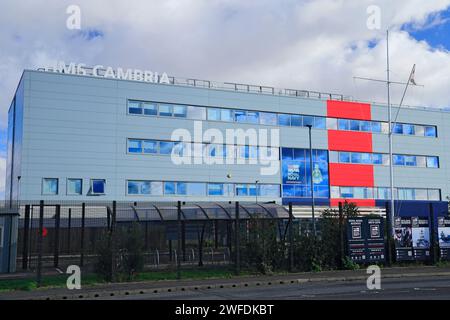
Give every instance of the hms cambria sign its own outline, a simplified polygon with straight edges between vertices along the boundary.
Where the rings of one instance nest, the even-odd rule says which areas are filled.
[[[73,63],[75,62],[66,63],[62,61],[57,61],[52,66],[44,67],[45,71],[69,74],[82,75],[88,75],[98,77],[125,80],[129,80],[153,83],[170,84],[168,75],[164,72],[160,74],[157,72],[147,70],[124,68],[119,67],[115,68],[109,66],[97,65],[93,67],[88,67],[83,63]]]

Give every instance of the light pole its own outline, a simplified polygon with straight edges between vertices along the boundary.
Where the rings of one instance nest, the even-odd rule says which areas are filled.
[[[255,181],[256,189],[256,205],[258,202],[258,186],[259,180],[257,180]]]
[[[316,230],[315,211],[315,205],[314,192],[313,171],[313,163],[312,142],[312,125],[307,125],[307,126],[309,130],[309,148],[310,168],[311,189],[311,195],[312,203],[311,208],[312,206],[312,214],[313,230],[313,234],[315,238],[316,234]]]

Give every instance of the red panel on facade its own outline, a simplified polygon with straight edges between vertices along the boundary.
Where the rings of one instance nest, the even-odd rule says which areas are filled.
[[[366,103],[350,102],[343,101],[327,100],[327,117],[342,118],[352,119],[367,120],[371,120],[371,105]]]
[[[352,164],[330,163],[329,166],[329,176],[330,186],[343,186],[366,187],[374,187],[374,171],[372,165]]]
[[[329,150],[340,151],[368,152],[372,152],[372,133],[362,132],[343,131],[333,130],[328,130],[328,144]]]
[[[339,202],[345,203],[345,200],[350,203],[351,202],[356,204],[357,206],[362,207],[374,207],[376,203],[375,204],[375,200],[371,199],[332,199],[330,201],[330,205],[334,207],[339,205]]]

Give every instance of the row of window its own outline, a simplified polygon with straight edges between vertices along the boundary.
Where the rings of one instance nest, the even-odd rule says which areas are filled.
[[[362,164],[385,165],[389,165],[389,154],[375,153],[344,152],[330,151],[330,163],[349,163]],[[427,156],[405,155],[393,154],[393,164],[396,166],[422,167],[431,168],[439,168],[439,157],[435,156]]]
[[[244,184],[222,183],[187,182],[161,181],[151,181],[129,180],[127,183],[127,195],[144,195],[161,196],[165,195],[200,196],[226,196],[230,197],[237,196],[250,196],[273,197],[280,197],[280,185],[274,184]]]
[[[59,178],[42,178],[42,195],[57,195],[60,193],[59,186]],[[66,195],[83,195],[83,179],[77,178],[68,178],[66,182]],[[91,179],[89,186],[88,195],[101,195],[105,193],[106,180],[102,179]]]
[[[204,107],[151,102],[128,100],[128,113],[136,115],[154,116],[184,118],[188,119],[218,121],[280,126],[302,127],[311,126],[317,129],[344,130],[383,133],[387,134],[389,130],[388,123],[379,121],[368,121],[344,119],[328,118],[320,116],[315,116],[291,114],[263,112],[246,110],[209,107]],[[436,126],[419,125],[399,123],[393,124],[393,133],[401,135],[410,135],[430,137],[437,137],[437,131]]]
[[[177,142],[157,140],[139,139],[128,139],[128,153],[169,155],[174,154],[181,156],[196,156],[201,157],[203,156],[221,158],[226,158],[257,159],[262,151],[267,158],[279,160],[278,148],[267,147],[262,150],[261,147],[244,145],[237,146],[231,145],[182,142]]]
[[[386,200],[390,199],[390,188],[384,187],[341,187],[331,186],[331,198],[368,199],[375,199]],[[394,199],[403,200],[435,200],[440,201],[440,189],[408,188],[394,188]]]

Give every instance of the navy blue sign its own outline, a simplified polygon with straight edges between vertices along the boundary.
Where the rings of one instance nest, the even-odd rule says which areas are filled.
[[[385,261],[384,222],[382,218],[374,218],[362,217],[360,218],[352,218],[347,220],[347,233],[348,255],[352,261],[359,263],[377,262],[381,262]]]
[[[440,251],[440,258],[443,260],[450,260],[450,218],[448,217],[439,217],[438,220],[438,239]]]
[[[309,149],[282,148],[282,171],[283,197],[295,197],[306,198],[311,197],[311,175],[313,180],[314,186],[315,197],[320,198],[329,198],[328,154],[327,150],[313,150],[313,168],[311,169],[309,154],[310,153]]]

